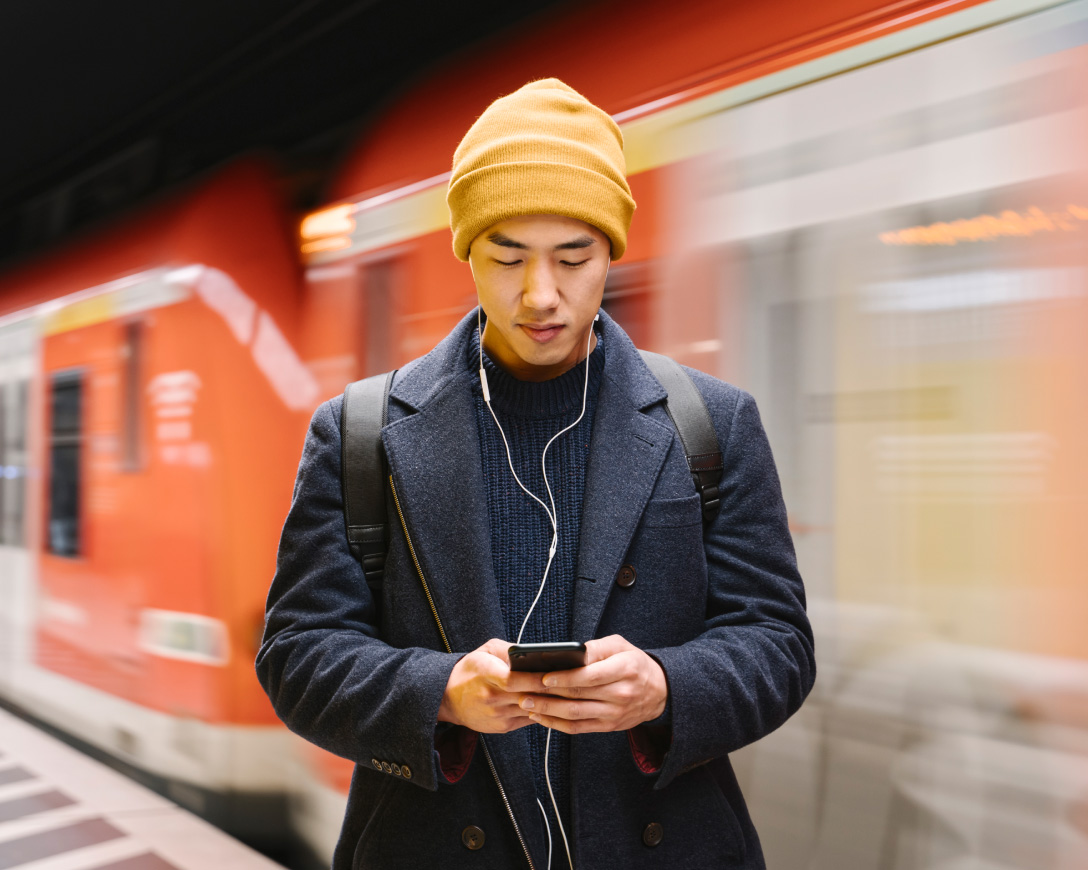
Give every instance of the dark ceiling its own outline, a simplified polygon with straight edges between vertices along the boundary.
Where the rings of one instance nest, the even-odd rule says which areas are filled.
[[[238,153],[260,147],[279,153],[295,180],[296,206],[307,207],[320,195],[323,177],[365,117],[435,61],[555,5],[555,0],[496,0],[429,2],[410,0],[7,0],[0,15],[0,80],[6,82],[0,156],[0,260],[47,245]]]

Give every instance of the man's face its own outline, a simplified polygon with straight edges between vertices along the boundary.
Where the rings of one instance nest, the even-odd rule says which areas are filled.
[[[580,220],[556,215],[527,215],[502,221],[485,229],[471,244],[469,259],[483,312],[487,315],[482,344],[490,357],[519,380],[540,381],[555,378],[585,358],[593,320],[601,304],[610,257],[610,241],[600,230]]]

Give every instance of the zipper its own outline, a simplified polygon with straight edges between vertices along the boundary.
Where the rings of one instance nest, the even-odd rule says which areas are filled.
[[[440,634],[444,646],[447,653],[453,653],[451,649],[435,604],[410,537],[403,512],[401,508],[393,480],[392,475],[389,475],[389,483],[393,496],[395,506],[406,540],[411,558],[413,562]]]
[[[399,500],[391,474],[389,480],[395,506],[412,560],[440,634],[443,645],[448,653],[452,653],[445,631],[410,537],[405,518]],[[535,866],[505,790],[484,738],[480,734],[479,741],[507,812],[523,850],[530,869],[535,870]]]
[[[483,735],[480,735],[478,739],[484,751],[485,756],[508,814],[512,822],[528,863],[531,870],[535,870],[535,866],[516,820],[512,807],[500,779]]]

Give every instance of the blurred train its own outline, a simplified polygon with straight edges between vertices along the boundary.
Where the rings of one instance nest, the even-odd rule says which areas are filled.
[[[333,177],[325,207],[297,221],[278,200],[276,171],[257,159],[229,166],[196,187],[0,277],[0,696],[160,783],[173,798],[252,838],[292,829],[325,859],[337,834],[351,765],[294,738],[278,725],[251,672],[268,584],[305,428],[313,408],[355,378],[390,369],[430,349],[476,301],[470,272],[451,255],[444,197],[449,160],[460,137],[488,101],[534,78],[556,74],[612,113],[622,127],[636,211],[626,256],[610,270],[604,305],[638,343],[743,386],[756,395],[777,459],[817,634],[820,675],[812,699],[789,724],[734,759],[773,868],[1082,868],[1088,865],[1088,541],[1088,456],[1082,448],[1088,417],[1088,1],[1025,0],[743,4],[612,2],[565,6],[443,63],[387,107]]]

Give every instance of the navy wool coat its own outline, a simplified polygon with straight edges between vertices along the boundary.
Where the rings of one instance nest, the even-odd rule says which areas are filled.
[[[436,348],[397,375],[382,436],[393,482],[385,493],[391,541],[380,595],[372,595],[346,541],[340,474],[340,396],[321,405],[312,417],[282,538],[256,670],[278,714],[295,733],[357,764],[333,868],[351,868],[546,868],[547,847],[524,731],[449,742],[449,727],[436,731],[437,712],[450,672],[461,655],[504,633],[491,556],[486,496],[472,388],[478,376],[465,363],[475,312],[471,313]],[[727,755],[778,727],[800,706],[815,678],[813,642],[775,465],[754,403],[749,394],[697,371],[688,370],[707,403],[724,457],[721,507],[706,531],[681,443],[664,407],[665,392],[618,324],[601,314],[606,359],[590,443],[572,612],[572,640],[619,634],[659,661],[668,679],[671,726],[655,758],[637,732],[575,735],[569,772],[575,868],[763,868],[763,854]],[[635,568],[635,583],[622,587],[614,581],[623,566]]]

